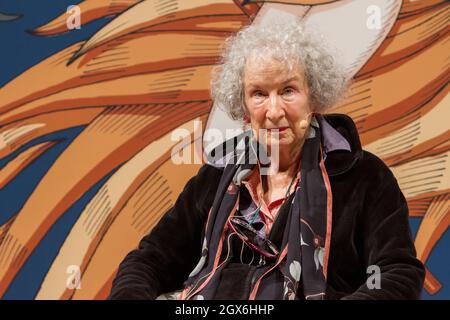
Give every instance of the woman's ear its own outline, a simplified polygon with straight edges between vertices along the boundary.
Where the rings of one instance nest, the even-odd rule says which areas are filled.
[[[243,119],[244,124],[250,124],[250,117],[244,98],[242,101],[242,109],[244,114]]]
[[[247,131],[251,129],[251,121],[249,116],[248,115],[244,115],[243,120],[243,126],[242,124],[243,131]]]
[[[244,131],[247,131],[251,129],[251,119],[249,114],[245,106],[243,106],[244,116],[243,114],[242,121],[242,127]]]

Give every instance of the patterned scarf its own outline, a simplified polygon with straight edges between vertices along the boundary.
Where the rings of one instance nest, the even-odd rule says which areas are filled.
[[[326,287],[327,269],[331,234],[332,204],[331,189],[324,163],[322,148],[322,135],[318,120],[322,120],[321,115],[316,115],[312,120],[308,136],[304,143],[301,158],[301,178],[293,196],[289,198],[287,222],[284,228],[280,253],[277,259],[256,269],[251,286],[248,299],[266,299],[270,300],[291,299],[324,299]],[[222,253],[229,226],[227,221],[237,214],[241,182],[249,175],[256,165],[255,156],[263,164],[270,163],[268,159],[261,156],[261,151],[256,155],[254,150],[263,150],[253,137],[251,131],[243,137],[251,136],[240,140],[246,142],[239,153],[239,145],[226,165],[212,206],[209,213],[204,233],[201,259],[186,281],[179,299],[213,299],[217,292],[222,271],[229,265],[229,259],[223,258]]]

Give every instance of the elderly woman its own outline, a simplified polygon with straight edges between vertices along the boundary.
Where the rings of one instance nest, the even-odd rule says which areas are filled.
[[[339,114],[321,114],[335,104],[347,87],[344,73],[321,43],[310,35],[296,21],[270,25],[251,25],[227,40],[222,63],[214,70],[211,90],[214,101],[226,109],[233,118],[244,120],[247,131],[235,138],[226,141],[209,154],[208,161],[187,184],[174,205],[147,236],[142,239],[139,248],[129,253],[121,264],[110,295],[110,299],[154,299],[161,294],[178,290],[180,299],[419,299],[424,277],[424,266],[417,260],[409,228],[407,203],[392,173],[380,159],[362,149],[355,125],[350,117]]]

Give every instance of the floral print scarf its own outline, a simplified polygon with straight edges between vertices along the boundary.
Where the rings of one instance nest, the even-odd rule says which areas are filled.
[[[316,115],[311,123],[308,136],[304,143],[301,158],[301,178],[293,197],[289,197],[287,222],[284,228],[281,248],[277,259],[255,270],[248,299],[325,299],[327,264],[330,247],[332,212],[332,197],[330,184],[324,163],[321,128],[317,119],[322,121],[321,115]],[[213,299],[216,294],[222,271],[229,265],[229,259],[223,259],[222,252],[229,225],[227,222],[237,214],[241,183],[251,172],[256,164],[255,157],[263,164],[268,164],[270,160],[253,151],[263,148],[250,135],[250,139],[245,144],[243,154],[237,147],[230,161],[225,167],[214,201],[209,213],[204,233],[201,258],[185,283],[180,299]]]

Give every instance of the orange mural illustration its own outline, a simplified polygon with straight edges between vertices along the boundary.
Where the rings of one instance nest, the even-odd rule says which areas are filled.
[[[0,297],[4,297],[30,257],[51,229],[78,200],[100,183],[98,188],[80,212],[45,274],[34,299],[103,299],[107,297],[120,262],[154,226],[175,201],[188,179],[198,172],[201,163],[177,165],[170,159],[174,148],[180,148],[180,142],[171,138],[174,130],[182,128],[191,133],[182,149],[193,159],[202,156],[202,128],[224,128],[230,124],[239,127],[209,98],[210,71],[219,61],[224,40],[244,27],[277,13],[298,15],[308,24],[317,28],[340,52],[349,77],[353,82],[345,99],[327,112],[348,114],[355,121],[364,147],[384,160],[396,177],[408,202],[411,218],[421,219],[415,237],[417,254],[427,267],[424,289],[431,296],[450,284],[434,274],[427,262],[432,252],[446,233],[450,222],[450,130],[447,122],[450,117],[449,78],[450,45],[449,36],[450,4],[443,0],[335,0],[234,1],[230,0],[86,0],[78,4],[82,25],[110,16],[109,21],[90,37],[67,47],[29,68],[0,88],[0,159],[8,159],[0,171],[0,188],[4,188],[33,162],[55,146],[59,141],[44,141],[23,149],[32,141],[49,134],[76,127],[83,129],[56,158],[18,210],[0,226]],[[69,32],[67,20],[70,13],[62,12],[59,16],[32,31],[35,37],[65,36]],[[68,285],[68,266],[76,266],[81,289]],[[370,17],[375,17],[380,12],[380,26],[370,27]]]

